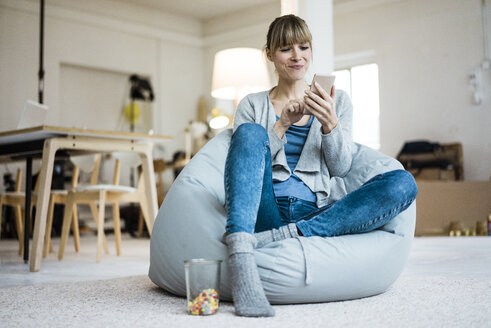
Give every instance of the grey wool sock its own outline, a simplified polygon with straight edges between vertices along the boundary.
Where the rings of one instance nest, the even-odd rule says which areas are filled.
[[[289,238],[295,238],[299,236],[295,223],[290,223],[290,224],[282,226],[277,229],[273,229],[254,234],[258,242],[256,247],[261,248],[265,245],[270,243],[274,241],[277,241]]]
[[[265,295],[258,272],[253,252],[256,243],[256,239],[252,234],[241,232],[227,234],[225,240],[228,247],[228,264],[232,286],[232,293],[234,304],[236,314],[240,316],[253,317],[269,317],[274,316],[275,312]]]

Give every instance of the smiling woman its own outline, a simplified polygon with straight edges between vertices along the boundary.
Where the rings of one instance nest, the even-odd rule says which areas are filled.
[[[242,316],[274,316],[274,311],[266,297],[264,287],[261,281],[254,251],[276,241],[299,239],[304,253],[306,268],[310,267],[310,255],[306,251],[308,243],[318,237],[330,238],[345,235],[361,235],[381,228],[410,206],[416,197],[417,187],[411,174],[400,169],[400,165],[392,165],[392,170],[386,171],[384,167],[348,191],[348,185],[336,190],[336,184],[354,172],[353,168],[359,164],[365,173],[370,158],[357,157],[356,145],[352,142],[351,131],[353,109],[348,94],[333,87],[326,91],[319,83],[314,82],[312,92],[304,77],[312,59],[312,38],[305,21],[294,15],[285,15],[275,19],[269,26],[265,48],[268,59],[274,63],[278,76],[277,85],[270,90],[247,95],[238,105],[235,116],[233,134],[227,144],[223,181],[227,216],[223,241],[227,244],[229,276],[236,314]],[[279,251],[276,257],[294,257],[301,262],[302,254]],[[306,283],[311,282],[310,274],[306,272]]]
[[[312,55],[312,36],[305,22],[300,20],[290,19],[290,24],[276,24],[272,23],[271,26],[276,26],[276,28],[270,28],[267,35],[267,41],[265,47],[266,54],[269,60],[273,62],[279,78],[289,78],[295,80],[303,78],[309,67]]]
[[[319,83],[313,82],[314,93],[304,79],[312,59],[312,37],[304,20],[294,15],[285,15],[275,19],[269,26],[265,48],[267,57],[274,64],[278,77],[278,84],[269,91],[250,94],[241,101],[235,114],[234,129],[225,165],[224,177],[227,217],[225,240],[229,254],[228,263],[236,314],[243,316],[274,316],[274,311],[264,294],[253,253],[254,247],[261,248],[274,241],[300,237],[333,237],[342,235],[366,233],[380,228],[410,206],[416,196],[417,188],[411,175],[403,170],[395,170],[374,176],[357,189],[346,195],[336,195],[330,179],[343,179],[350,171],[353,164],[353,144],[351,135],[352,115],[353,110],[348,94],[333,87],[329,90],[324,90]]]

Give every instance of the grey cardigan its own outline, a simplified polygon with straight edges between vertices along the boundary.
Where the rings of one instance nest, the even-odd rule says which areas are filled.
[[[351,168],[353,143],[351,135],[352,121],[352,104],[348,95],[343,90],[336,90],[336,112],[339,120],[337,126],[328,134],[322,134],[320,121],[314,118],[302,152],[294,172],[316,195],[319,208],[339,199],[338,195],[331,195],[330,189],[331,185],[330,180],[335,177],[344,177]],[[234,118],[234,133],[239,125],[248,122],[254,122],[264,127],[267,131],[270,143],[274,180],[284,181],[290,177],[291,173],[287,163],[284,147],[287,141],[286,136],[280,139],[273,128],[276,121],[275,111],[269,96],[270,90],[261,92],[250,94],[239,103]]]

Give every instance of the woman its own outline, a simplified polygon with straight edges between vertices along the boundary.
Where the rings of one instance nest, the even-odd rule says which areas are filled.
[[[305,21],[293,14],[276,18],[269,27],[265,49],[267,57],[274,64],[278,78],[278,85],[268,91],[248,95],[240,103],[235,114],[234,129],[226,162],[225,177],[226,207],[228,215],[225,238],[229,256],[228,261],[231,277],[232,291],[236,313],[243,316],[274,316],[274,311],[265,296],[257,270],[253,253],[254,247],[261,247],[273,241],[302,236],[319,236],[326,237],[367,232],[383,226],[412,203],[417,195],[417,188],[412,175],[401,169],[376,176],[354,191],[343,197],[329,190],[331,178],[344,177],[350,169],[352,158],[351,122],[352,116],[352,106],[347,94],[334,88],[326,90],[314,82],[314,94],[304,78],[312,59],[312,38]]]

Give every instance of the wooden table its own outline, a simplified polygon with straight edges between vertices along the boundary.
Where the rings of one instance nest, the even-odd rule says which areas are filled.
[[[35,225],[33,235],[33,245],[30,260],[30,272],[37,272],[40,268],[46,225],[47,214],[55,155],[58,150],[62,150],[70,154],[85,152],[132,152],[140,155],[142,162],[143,179],[146,186],[156,186],[155,182],[152,153],[153,143],[172,139],[172,137],[166,136],[110,131],[83,129],[52,126],[40,126],[31,128],[0,132],[0,162],[19,160],[26,160],[26,194],[25,227],[29,226],[30,195],[32,187],[32,158],[43,157],[39,177],[39,191],[36,207]],[[153,225],[158,209],[156,191],[154,187],[145,188],[149,208],[150,218],[146,220],[147,230],[151,233]],[[28,229],[24,229],[25,256],[26,261],[29,247]]]

